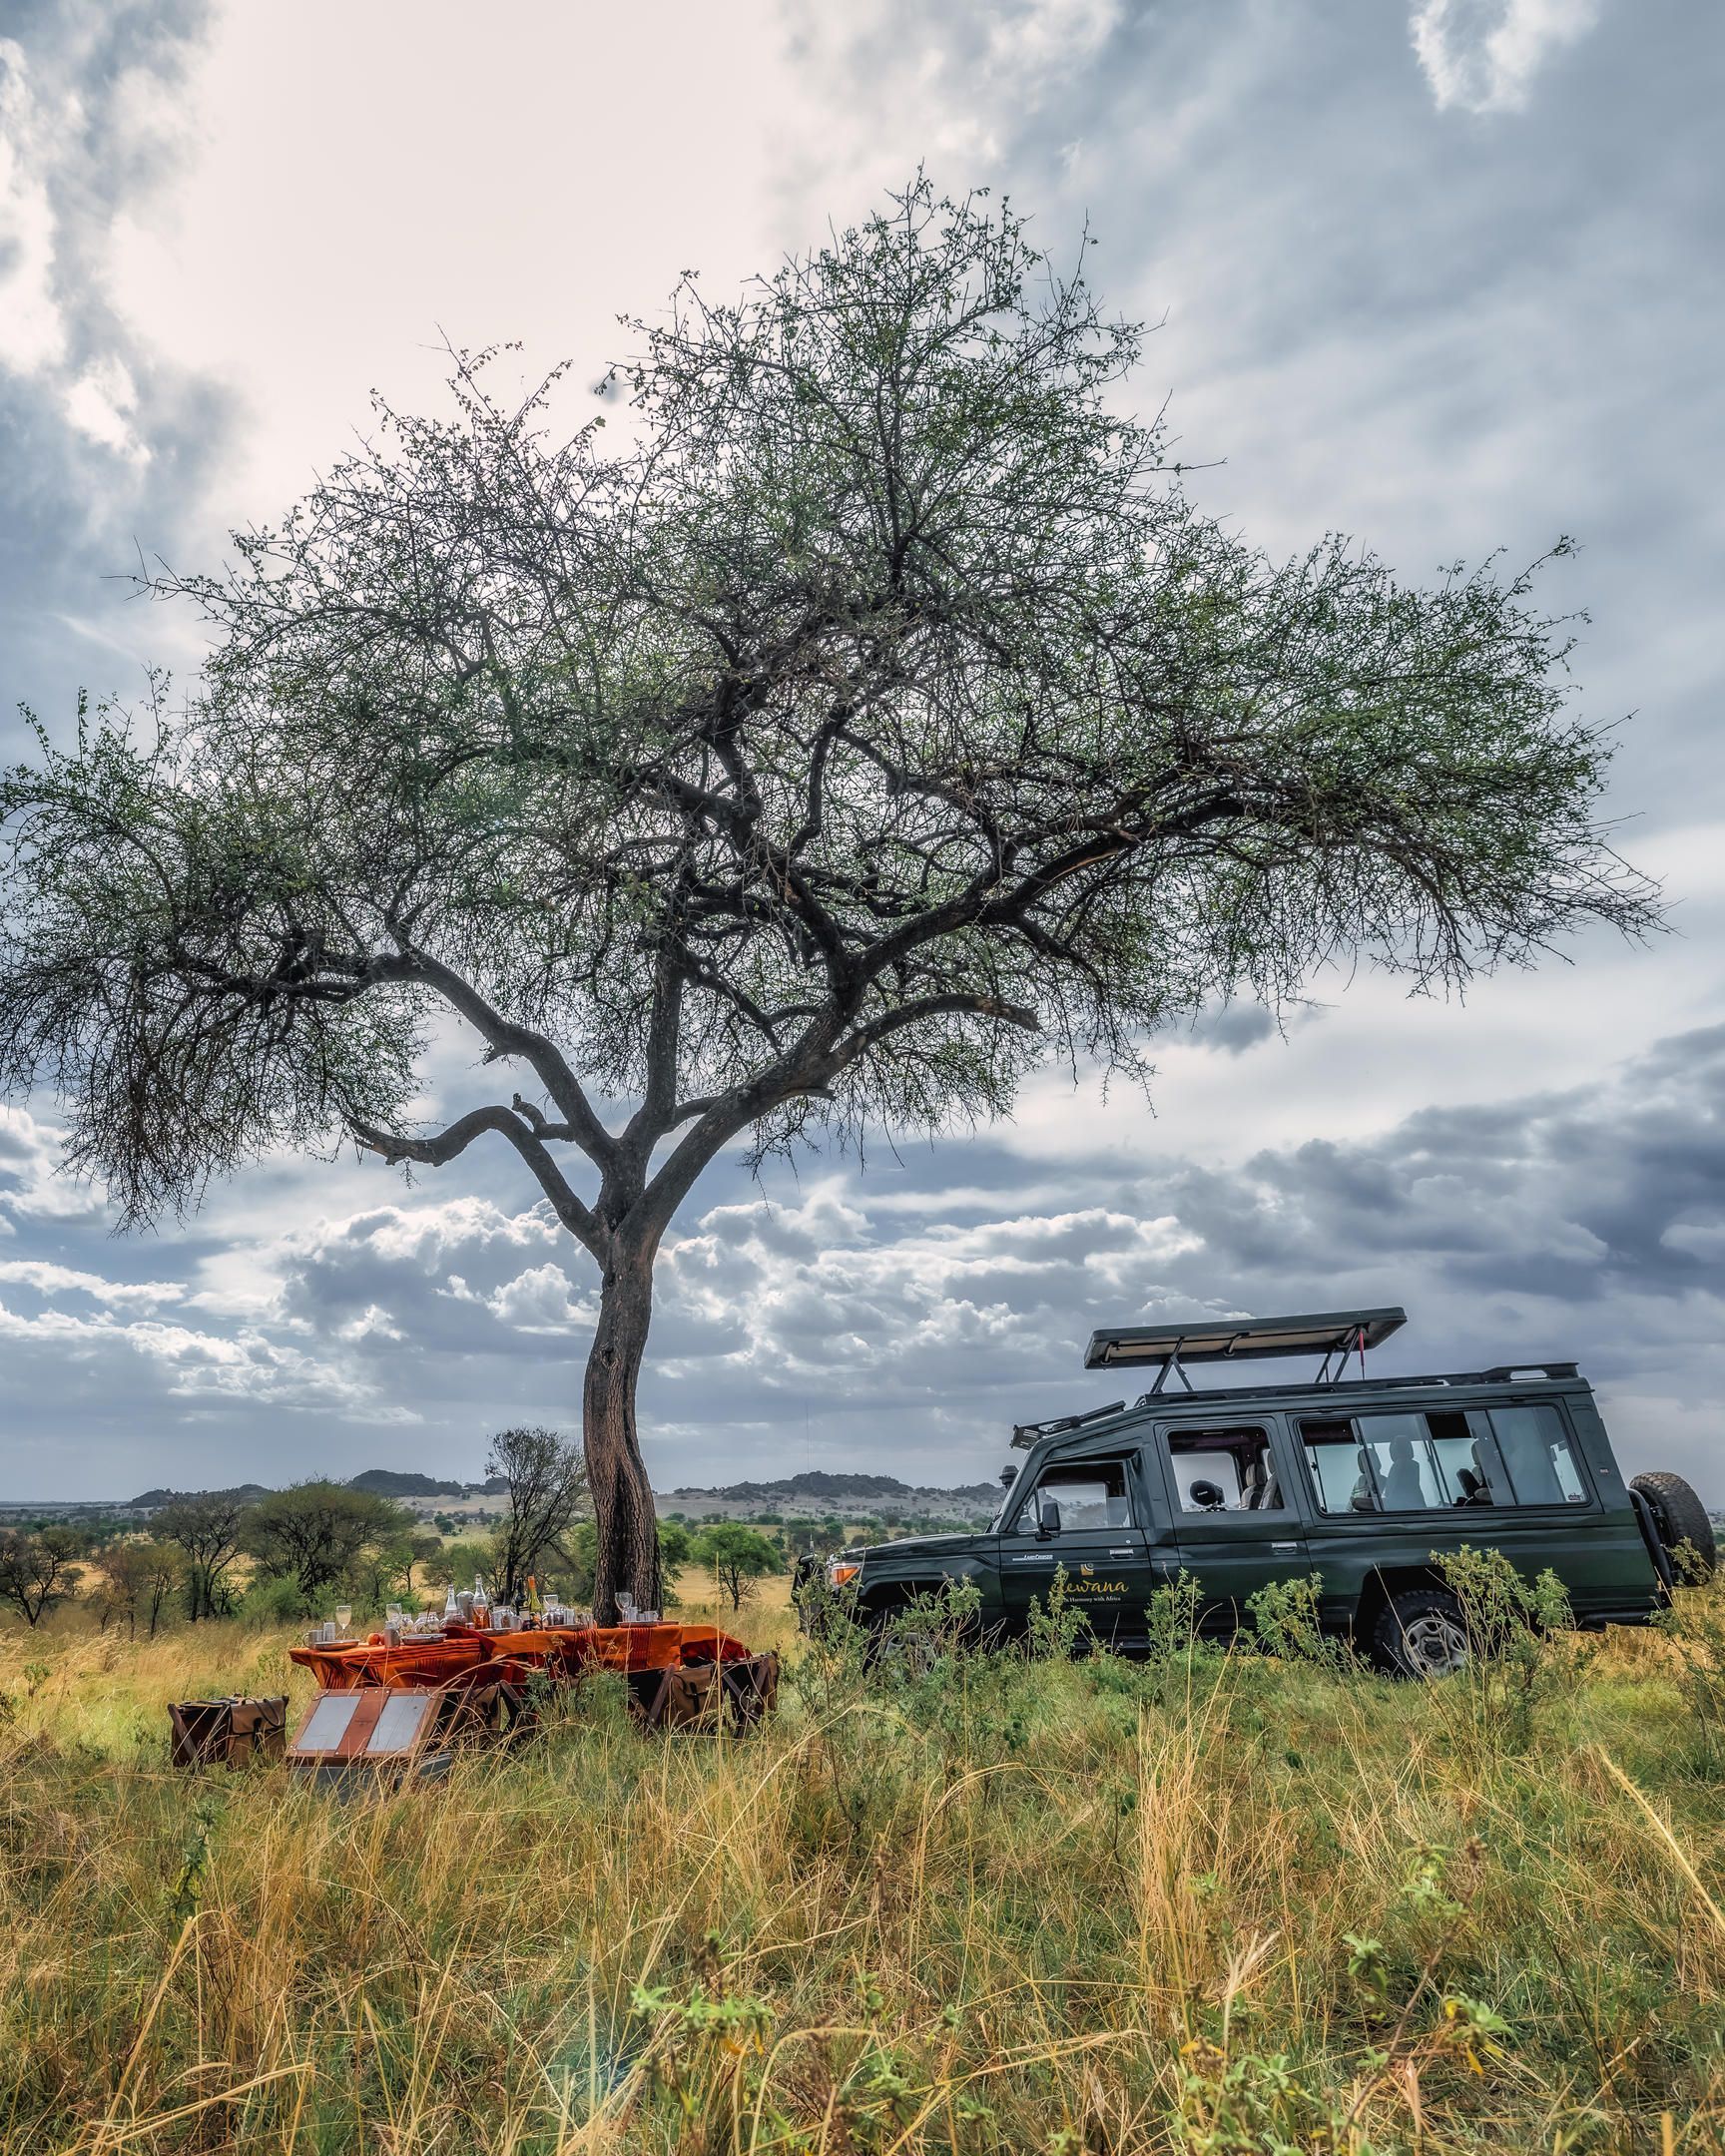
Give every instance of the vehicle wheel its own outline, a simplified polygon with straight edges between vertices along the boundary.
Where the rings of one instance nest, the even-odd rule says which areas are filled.
[[[1380,1664],[1394,1674],[1410,1678],[1430,1679],[1455,1673],[1467,1664],[1471,1652],[1463,1609],[1457,1597],[1441,1589],[1417,1589],[1392,1595],[1374,1627],[1373,1647]]]
[[[940,1657],[941,1643],[937,1632],[907,1626],[888,1615],[884,1621],[878,1620],[870,1626],[864,1646],[864,1662],[870,1670],[904,1676],[925,1676]]]
[[[1700,1564],[1703,1578],[1711,1578],[1717,1566],[1717,1546],[1714,1526],[1701,1499],[1686,1479],[1667,1471],[1653,1471],[1634,1475],[1630,1486],[1646,1498],[1661,1542],[1667,1551],[1674,1553],[1685,1541],[1692,1545]]]

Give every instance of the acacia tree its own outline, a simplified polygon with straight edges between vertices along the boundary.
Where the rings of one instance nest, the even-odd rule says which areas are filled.
[[[0,1529],[0,1604],[11,1604],[33,1630],[45,1615],[73,1597],[83,1570],[78,1560],[85,1552],[84,1540],[71,1528],[50,1524],[34,1532],[10,1528]]]
[[[150,1524],[154,1536],[177,1547],[184,1554],[188,1592],[188,1609],[191,1622],[215,1618],[222,1604],[224,1576],[240,1555],[247,1500],[235,1491],[212,1491],[182,1494],[157,1510]]]
[[[566,1564],[571,1560],[565,1541],[588,1496],[586,1470],[580,1445],[548,1427],[524,1426],[507,1429],[491,1438],[486,1467],[487,1477],[502,1477],[507,1483],[507,1507],[491,1544],[497,1594],[504,1603],[520,1606],[528,1579],[543,1570],[546,1556],[554,1554]]]
[[[154,1640],[170,1597],[187,1579],[188,1562],[181,1549],[172,1542],[149,1539],[116,1538],[96,1552],[95,1565],[100,1584],[96,1608],[103,1631],[116,1616],[125,1618],[129,1637],[134,1637],[141,1611],[147,1622],[147,1637]]]
[[[105,1176],[127,1220],[146,1219],[269,1149],[356,1143],[403,1168],[444,1166],[484,1138],[508,1144],[600,1277],[583,1400],[583,1443],[600,1532],[596,1605],[660,1603],[652,1503],[635,1424],[656,1255],[679,1207],[722,1149],[1004,1114],[1026,1067],[1049,1052],[1140,1076],[1151,1031],[1236,992],[1277,1000],[1327,962],[1372,958],[1439,986],[1532,954],[1578,922],[1646,923],[1652,897],[1612,856],[1597,816],[1605,751],[1564,709],[1565,630],[1491,564],[1416,588],[1340,537],[1276,562],[1197,510],[1154,425],[1122,415],[1119,391],[1141,339],[1042,255],[1004,204],[942,201],[919,179],[885,210],[720,306],[687,281],[605,390],[633,398],[630,437],[608,454],[604,415],[557,439],[558,374],[519,405],[491,393],[490,355],[456,356],[451,418],[379,413],[378,432],[275,528],[238,533],[228,572],[155,583],[202,606],[214,635],[206,677],[182,713],[99,714],[7,782],[13,883],[0,954],[0,1076],[68,1100],[71,1162]],[[431,1029],[454,1020],[514,1075],[428,1129],[412,1115]]]
[[[401,1540],[412,1526],[411,1516],[401,1507],[377,1495],[323,1480],[308,1480],[269,1494],[248,1511],[242,1524],[242,1546],[254,1556],[265,1576],[292,1580],[306,1605],[351,1573],[365,1548]]]
[[[719,1589],[730,1597],[734,1611],[756,1592],[755,1581],[785,1570],[782,1553],[772,1540],[755,1529],[738,1521],[709,1525],[693,1537],[690,1554],[711,1572]]]

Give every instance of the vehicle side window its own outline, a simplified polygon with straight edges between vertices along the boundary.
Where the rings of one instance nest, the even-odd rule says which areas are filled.
[[[1165,1438],[1178,1505],[1182,1512],[1281,1511],[1287,1506],[1277,1478],[1268,1433],[1263,1427],[1254,1425],[1182,1430]]]
[[[1043,1498],[1051,1498],[1059,1507],[1062,1532],[1131,1526],[1133,1522],[1125,1468],[1123,1461],[1087,1461],[1051,1466],[1043,1472],[1018,1522],[1019,1531],[1037,1532]]]
[[[1587,1503],[1587,1486],[1558,1410],[1548,1403],[1524,1403],[1490,1409],[1490,1421],[1513,1494],[1513,1501],[1523,1504]]]
[[[1381,1510],[1392,1511],[1436,1509],[1448,1503],[1430,1446],[1426,1415],[1413,1413],[1383,1413],[1358,1417],[1356,1426],[1369,1462]]]
[[[1450,1411],[1432,1412],[1426,1418],[1431,1429],[1432,1447],[1442,1489],[1442,1501],[1452,1506],[1509,1505],[1514,1499],[1491,1433],[1489,1418],[1482,1412]]]
[[[1345,1513],[1351,1510],[1375,1511],[1380,1508],[1369,1461],[1349,1419],[1302,1419],[1300,1429],[1320,1509],[1327,1513]]]

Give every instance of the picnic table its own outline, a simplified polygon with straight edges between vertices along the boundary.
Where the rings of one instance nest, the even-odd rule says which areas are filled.
[[[749,1647],[714,1626],[661,1622],[605,1627],[593,1625],[496,1632],[450,1623],[437,1634],[406,1637],[392,1646],[378,1633],[365,1640],[288,1649],[290,1661],[315,1673],[320,1690],[403,1689],[522,1682],[537,1672],[566,1683],[591,1670],[610,1670],[633,1675],[753,1660]]]
[[[775,1653],[758,1654],[717,1627],[660,1621],[616,1626],[557,1626],[498,1632],[455,1623],[392,1643],[384,1636],[288,1649],[290,1660],[314,1673],[319,1689],[287,1750],[289,1771],[321,1781],[342,1781],[357,1770],[392,1779],[424,1771],[426,1759],[447,1762],[437,1745],[512,1743],[536,1726],[538,1708],[528,1688],[534,1676],[567,1685],[594,1670],[623,1674],[633,1715],[648,1729],[749,1730],[774,1708],[780,1663]]]

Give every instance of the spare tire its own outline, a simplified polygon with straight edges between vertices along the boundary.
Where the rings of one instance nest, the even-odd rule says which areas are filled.
[[[1692,1547],[1704,1578],[1711,1578],[1717,1566],[1717,1546],[1714,1526],[1699,1495],[1685,1479],[1668,1471],[1651,1471],[1633,1476],[1630,1487],[1642,1494],[1651,1510],[1661,1543],[1667,1551],[1675,1553],[1684,1542]],[[1687,1584],[1679,1567],[1679,1584]]]

